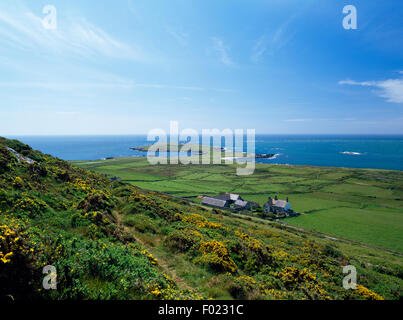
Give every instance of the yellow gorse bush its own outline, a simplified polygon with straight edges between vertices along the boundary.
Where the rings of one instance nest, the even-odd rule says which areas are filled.
[[[305,295],[309,297],[309,299],[323,299],[327,300],[330,299],[326,292],[323,288],[322,284],[318,282],[316,273],[312,273],[308,268],[299,269],[295,267],[285,267],[279,272],[275,274],[284,284],[287,288],[292,289],[302,289]]]
[[[314,242],[314,241],[307,240],[303,242],[303,244],[302,251],[307,254],[322,254],[322,250],[320,245]]]
[[[282,280],[283,283],[288,284],[295,283],[299,283],[311,281],[315,281],[316,279],[316,274],[312,274],[307,268],[302,268],[304,269],[300,270],[294,267],[285,267],[282,271],[278,273],[278,277]]]
[[[23,179],[20,177],[18,176],[14,178],[13,183],[12,183],[15,188],[22,188],[23,184]]]
[[[204,263],[216,268],[227,271],[234,272],[237,270],[237,266],[231,258],[230,255],[230,250],[221,242],[214,240],[205,242],[201,242],[199,250],[202,254],[202,256],[196,259],[196,262]]]
[[[235,279],[235,280],[241,283],[247,290],[251,290],[255,288],[257,284],[256,280],[253,278],[249,276],[243,275],[244,276],[240,276],[236,278]]]
[[[23,241],[25,234],[22,230],[23,230],[24,223],[22,220],[6,216],[4,224],[0,224],[0,264],[7,264],[12,262],[13,257],[19,254],[26,254],[30,253],[33,249],[26,248]]]
[[[185,230],[184,228],[184,233],[189,235],[189,236],[198,238],[199,239],[204,239],[203,234],[196,230],[188,228],[186,228]]]
[[[37,214],[43,211],[47,206],[45,202],[26,193],[22,193],[21,196],[22,197],[19,201],[18,200],[14,206],[14,209],[17,210],[27,211],[33,213],[33,214]]]
[[[289,255],[287,252],[280,248],[272,246],[269,246],[272,256],[279,262],[283,262],[288,260],[289,259]]]
[[[95,190],[90,184],[83,180],[79,178],[78,178],[73,181],[74,182],[69,182],[69,187],[77,191],[90,192],[95,192]]]
[[[366,300],[384,300],[384,298],[376,293],[361,285],[357,285],[355,292],[356,293],[361,296]]]
[[[235,230],[235,235],[242,239],[252,251],[258,252],[262,252],[263,251],[265,246],[263,242],[245,233]]]
[[[130,198],[131,200],[137,202],[144,202],[142,201],[148,202],[152,201],[152,198],[141,193],[136,190],[135,190],[131,193]]]
[[[204,217],[198,214],[192,214],[187,216],[182,219],[183,221],[191,224],[199,228],[212,228],[210,229],[219,228],[223,228],[222,224],[211,222]]]
[[[157,284],[146,284],[146,288],[153,298],[163,300],[202,300],[206,298],[200,294],[196,291],[187,289],[185,290],[179,289],[173,284],[168,284],[166,288],[161,288],[161,286]]]

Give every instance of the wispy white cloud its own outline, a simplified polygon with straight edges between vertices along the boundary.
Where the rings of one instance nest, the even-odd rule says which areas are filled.
[[[99,27],[92,24],[83,18],[77,19],[63,19],[63,21],[58,21],[58,27],[55,31],[44,28],[42,21],[42,17],[36,15],[27,8],[20,6],[15,8],[5,7],[0,7],[0,43],[3,47],[10,46],[23,50],[40,53],[72,54],[82,56],[90,56],[99,55],[107,57],[139,60],[144,58],[142,51],[137,47],[132,46],[118,40]]]
[[[214,37],[212,38],[213,42],[213,46],[214,50],[218,53],[220,60],[223,64],[228,65],[228,66],[233,65],[233,61],[230,59],[229,54],[229,49],[220,38]]]
[[[295,119],[286,119],[282,121],[289,122],[304,122],[313,121],[313,119],[309,118],[299,118]]]
[[[103,82],[43,82],[37,81],[39,82],[0,82],[0,87],[17,88],[35,88],[40,89],[61,90],[65,91],[69,90],[78,89],[90,89],[88,88],[97,89],[95,88],[104,89],[111,89],[120,88],[124,89],[133,88],[133,84],[129,82],[109,82],[111,83]]]
[[[356,119],[354,118],[296,118],[294,119],[286,119],[282,121],[287,122],[292,122],[299,123],[316,121],[327,122],[334,122],[347,121],[351,122],[352,121],[356,121]]]
[[[134,89],[138,88],[155,89],[168,89],[188,91],[213,91],[227,93],[231,93],[235,91],[228,89],[208,88],[193,86],[163,84],[149,83],[138,83],[128,80],[120,80],[122,81],[106,82],[102,81],[96,82],[29,82],[0,82],[0,88],[31,88],[68,91],[68,90],[105,89]]]
[[[360,82],[352,80],[348,80],[348,79],[346,80],[342,80],[337,83],[340,85],[352,85],[369,86],[373,86],[375,82],[371,81],[364,81]]]
[[[271,43],[271,48],[274,49],[279,49],[284,46],[288,41],[289,38],[286,36],[286,32],[287,26],[289,23],[289,21],[288,21],[282,25],[277,29],[272,38]]]
[[[169,26],[168,26],[165,28],[167,33],[173,37],[181,46],[186,46],[188,42],[188,34],[180,31],[178,31]]]
[[[263,36],[257,40],[255,46],[254,46],[251,58],[253,62],[258,62],[261,58],[264,53],[267,52],[267,40],[266,36]]]
[[[81,51],[85,54],[99,54],[110,57],[131,59],[138,60],[143,60],[144,56],[140,49],[117,40],[100,28],[91,24],[84,19],[73,23],[71,27],[71,33],[69,34],[62,35],[64,41],[67,40],[73,40],[73,44]]]
[[[396,103],[403,103],[403,78],[399,78],[395,79],[390,79],[378,81],[364,81],[344,80],[337,82],[341,85],[355,85],[367,87],[372,87],[378,89],[374,92],[379,96],[386,99],[387,102]],[[398,72],[401,73],[401,71]]]
[[[287,45],[292,39],[295,35],[295,31],[289,31],[288,28],[292,21],[294,20],[295,16],[292,16],[289,18],[277,28],[271,36],[266,34],[261,36],[255,43],[254,47],[252,49],[251,60],[254,62],[258,62],[262,58],[264,54],[271,54]]]

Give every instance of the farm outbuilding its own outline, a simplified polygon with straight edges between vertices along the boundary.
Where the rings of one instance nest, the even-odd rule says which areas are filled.
[[[206,205],[218,208],[228,208],[230,207],[230,203],[229,200],[225,200],[214,198],[208,197],[204,197],[201,203],[202,205]]]

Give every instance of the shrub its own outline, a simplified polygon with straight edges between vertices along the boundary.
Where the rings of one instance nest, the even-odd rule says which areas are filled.
[[[120,186],[119,184],[119,187],[114,188],[113,193],[115,196],[120,197],[128,197],[132,194],[133,190],[133,188],[127,185]]]
[[[23,180],[21,177],[18,176],[14,178],[13,183],[12,183],[14,188],[18,189],[22,189],[24,185]]]
[[[192,214],[183,218],[182,221],[189,223],[199,228],[209,228],[213,229],[218,228],[223,228],[223,226],[221,224],[208,221],[205,217],[198,214]]]
[[[196,258],[195,262],[208,265],[212,269],[217,272],[221,272],[225,271],[234,272],[237,270],[237,266],[231,258],[229,249],[221,242],[214,240],[209,241],[201,243],[199,250],[203,256]]]
[[[230,278],[228,289],[231,295],[235,299],[242,299],[242,300],[246,299],[250,300],[251,299],[262,299],[262,295],[260,293],[260,288],[256,280],[249,276],[243,275],[245,276],[234,277],[236,278]]]
[[[5,147],[1,146],[0,147],[0,174],[4,173],[10,170],[11,170],[13,164],[15,165],[17,160],[10,153]]]
[[[84,200],[80,202],[77,208],[82,209],[88,212],[91,211],[100,211],[104,210],[109,209],[114,206],[111,200],[110,195],[106,193],[101,190],[96,190],[95,192],[87,196],[86,196]]]
[[[310,299],[329,299],[326,292],[321,285],[317,279],[317,275],[312,273],[309,269],[305,268],[301,269],[294,267],[284,267],[277,275],[287,289],[292,290],[300,290]]]
[[[34,217],[44,212],[47,207],[47,205],[44,201],[26,193],[23,193],[21,199],[16,202],[13,209],[16,211],[26,213],[31,217]]]
[[[278,275],[282,281],[286,286],[292,286],[296,284],[305,282],[310,281],[315,281],[316,279],[316,275],[312,274],[311,274],[309,270],[305,268],[301,270],[300,270],[295,267],[286,267],[282,269],[282,270]]]
[[[174,210],[169,208],[165,200],[161,201],[162,200],[158,201],[154,198],[150,196],[140,192],[134,190],[130,196],[129,200],[132,204],[131,213],[146,213],[152,218],[159,217],[171,223],[180,220],[180,215]]]
[[[80,213],[76,213],[72,216],[71,221],[71,225],[74,229],[75,228],[83,226],[88,226],[90,223],[90,221],[85,217],[81,214]]]
[[[361,285],[357,285],[357,287],[354,291],[354,293],[366,300],[384,300],[384,298],[376,293]]]
[[[244,287],[240,282],[233,280],[234,281],[230,281],[227,285],[228,287],[228,291],[234,299],[239,300],[245,300],[246,298],[247,293]]]
[[[69,172],[65,170],[62,170],[56,173],[56,179],[59,181],[63,182],[67,182],[71,181],[71,178]]]
[[[170,233],[167,238],[166,237],[165,243],[169,248],[176,251],[185,252],[187,251],[195,245],[198,241],[198,239],[197,239],[190,234],[185,232],[179,231],[175,231],[171,233]]]
[[[28,165],[28,170],[30,174],[31,177],[36,177],[34,176],[42,177],[46,177],[48,172],[47,173],[47,169],[41,164],[35,163]]]
[[[54,265],[57,271],[58,290],[50,290],[42,292],[43,297],[54,299],[148,299],[153,298],[149,286],[157,286],[165,291],[170,283],[156,268],[156,261],[147,250],[142,250],[138,245],[132,244],[125,245],[117,242],[110,242],[104,239],[100,240],[95,240],[76,238],[67,238],[63,236],[52,240],[49,252],[45,252],[41,256],[45,262],[50,259],[49,255],[53,256]]]
[[[251,236],[248,234],[236,230],[234,234],[242,240],[242,246],[238,246],[237,249],[238,252],[242,251],[244,256],[248,256],[245,266],[246,270],[251,271],[255,271],[259,268],[265,265],[273,265],[274,263],[273,258],[269,251],[267,246],[260,240]]]
[[[24,299],[28,298],[32,299],[35,295],[33,284],[36,277],[34,271],[33,262],[30,256],[34,249],[29,247],[25,222],[10,216],[6,216],[0,224],[0,300],[8,296],[14,299]]]

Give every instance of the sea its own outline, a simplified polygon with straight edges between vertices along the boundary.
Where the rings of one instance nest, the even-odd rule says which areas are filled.
[[[256,162],[278,164],[323,166],[403,170],[403,135],[256,135],[255,140],[256,154],[272,154],[271,159],[256,159]],[[130,148],[153,144],[153,142],[147,141],[147,135],[116,135],[100,136],[7,136],[7,138],[16,139],[30,145],[35,149],[65,160],[96,160],[114,157],[136,157],[147,156],[144,152],[131,150]]]

